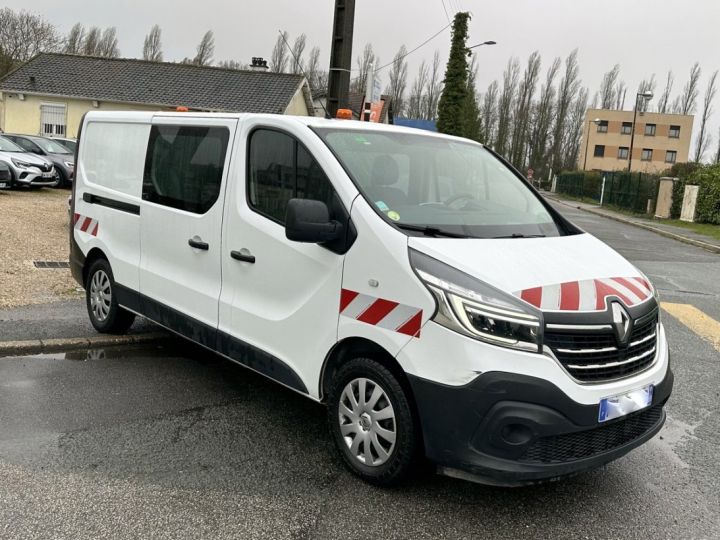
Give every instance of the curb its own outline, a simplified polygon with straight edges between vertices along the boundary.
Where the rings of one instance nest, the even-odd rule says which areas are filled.
[[[546,195],[546,198],[573,208],[576,208],[588,213],[647,230],[662,236],[669,238],[709,251],[713,253],[720,254],[720,246],[712,244],[667,231],[653,226],[626,218],[596,210],[579,206],[569,201]]]
[[[0,357],[24,355],[31,355],[45,353],[62,352],[71,350],[101,347],[145,343],[169,338],[169,334],[160,332],[119,336],[108,336],[102,335],[89,337],[63,338],[54,338],[39,340],[17,341],[10,341],[0,342]]]

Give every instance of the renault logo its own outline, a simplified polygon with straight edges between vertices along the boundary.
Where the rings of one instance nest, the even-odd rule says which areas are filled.
[[[613,321],[613,327],[617,340],[620,345],[626,345],[629,339],[632,321],[630,316],[626,309],[618,302],[612,302],[611,304]]]

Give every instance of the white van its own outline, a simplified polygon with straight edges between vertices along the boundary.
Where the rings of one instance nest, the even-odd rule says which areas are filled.
[[[515,485],[552,479],[605,464],[652,438],[662,427],[673,380],[655,289],[641,272],[612,249],[567,221],[500,157],[480,144],[454,137],[369,123],[271,115],[96,111],[83,118],[72,203],[71,262],[73,276],[86,288],[88,314],[98,332],[123,333],[137,314],[327,406],[330,429],[341,456],[352,471],[370,482],[387,485],[403,479],[423,457],[434,463],[440,473],[497,485]]]

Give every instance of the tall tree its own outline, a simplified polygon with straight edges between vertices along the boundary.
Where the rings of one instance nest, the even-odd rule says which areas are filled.
[[[601,109],[615,109],[617,98],[617,83],[619,79],[620,69],[620,64],[615,64],[612,69],[604,74],[599,90],[600,106]]]
[[[405,94],[407,82],[407,76],[408,68],[406,59],[407,51],[405,45],[402,45],[394,57],[389,76],[389,85],[385,92],[390,95],[392,99],[392,103],[394,114],[398,116],[402,116],[405,108]]]
[[[372,65],[376,69],[379,63],[379,58],[374,53],[373,47],[371,43],[367,43],[364,48],[362,54],[356,58],[356,62],[358,70],[358,76],[351,81],[351,90],[355,92],[362,93],[365,91],[370,68]]]
[[[82,24],[78,22],[71,29],[65,39],[63,50],[63,52],[70,54],[81,54],[83,49],[83,45],[85,37],[85,30]]]
[[[701,69],[699,64],[697,61],[691,68],[689,80],[684,87],[681,95],[677,99],[675,103],[674,112],[685,115],[691,114],[694,112],[699,90],[699,81],[701,74]]]
[[[283,31],[281,35],[279,35],[277,39],[271,55],[270,66],[270,71],[278,73],[283,73],[286,71],[288,62],[288,55],[286,45],[289,38],[289,35],[287,31]]]
[[[495,151],[504,156],[508,153],[511,141],[513,105],[515,98],[519,77],[520,68],[518,59],[513,57],[508,60],[507,66],[503,74],[503,85],[498,104],[498,124],[496,137],[494,143]]]
[[[423,59],[420,65],[415,79],[414,79],[407,102],[406,115],[409,118],[418,119],[423,117],[426,106],[425,102],[427,97],[424,93],[427,86],[427,81],[429,77],[429,68]]]
[[[87,31],[83,45],[82,50],[82,54],[89,56],[99,56],[99,46],[102,35],[99,27],[93,26]]]
[[[468,35],[468,24],[470,17],[469,12],[459,12],[455,14],[453,23],[451,47],[444,79],[444,88],[438,104],[438,113],[437,128],[439,132],[454,135],[462,135],[464,130],[463,112],[467,93],[467,79],[468,75],[467,54],[468,50],[466,43]]]
[[[161,29],[159,25],[155,24],[151,29],[149,33],[144,39],[143,52],[143,59],[149,61],[158,62],[162,62],[163,58],[161,36]]]
[[[669,101],[674,79],[672,71],[668,71],[666,82],[663,92],[659,98],[657,107],[658,113],[662,114],[666,114],[670,109],[670,105]]]
[[[522,79],[518,88],[513,118],[512,142],[510,154],[510,160],[513,165],[518,168],[524,168],[525,163],[532,104],[536,88],[541,66],[541,58],[538,51],[534,51],[528,59],[526,67]]]
[[[439,53],[436,49],[433,57],[433,61],[429,69],[429,74],[425,91],[425,110],[422,118],[428,120],[436,120],[437,116],[438,103],[442,92],[442,87],[443,83]]]
[[[580,143],[587,106],[589,92],[586,88],[582,88],[577,93],[576,97],[571,106],[569,111],[567,125],[564,136],[563,145],[562,169],[573,170],[577,167],[579,154]]]
[[[305,71],[312,93],[318,92],[321,90],[326,90],[326,85],[322,87],[319,83],[319,76],[321,72],[320,63],[320,51],[319,47],[315,46],[310,51]]]
[[[462,136],[475,141],[480,141],[481,133],[481,121],[480,110],[478,102],[476,87],[477,69],[476,56],[473,56],[469,66],[468,75],[467,90],[463,109],[464,127]]]
[[[623,110],[625,102],[627,90],[627,86],[623,80],[618,80],[616,88],[616,95],[615,110]]]
[[[484,143],[493,148],[497,129],[498,111],[497,100],[498,102],[499,85],[496,79],[488,87],[483,95],[481,111],[482,138]]]
[[[292,49],[292,58],[290,59],[291,67],[290,72],[294,74],[302,74],[304,70],[303,56],[306,45],[306,35],[303,33],[295,39]]]
[[[559,172],[562,167],[563,145],[568,126],[568,116],[573,99],[577,94],[580,85],[579,74],[579,69],[577,60],[578,50],[574,49],[570,54],[565,61],[565,71],[559,85],[557,95],[555,110],[555,120],[553,128],[553,142],[550,157],[550,162],[551,166],[555,172]]]
[[[40,16],[24,11],[16,12],[7,7],[0,9],[0,76],[2,76],[22,63],[28,60],[40,52],[57,50],[60,44],[60,38],[55,26]]]
[[[96,54],[99,56],[110,58],[116,58],[120,56],[118,45],[117,31],[115,27],[108,27],[103,31],[98,44]]]
[[[720,164],[720,128],[718,129],[717,144],[717,148],[715,154],[714,163],[716,164]]]
[[[545,75],[545,81],[541,88],[539,99],[534,109],[531,137],[531,146],[529,166],[537,172],[539,177],[547,174],[547,157],[554,109],[555,93],[555,80],[560,70],[561,58],[555,58]]]
[[[213,60],[215,45],[213,30],[208,30],[204,35],[197,47],[196,51],[196,55],[193,60],[194,65],[202,66],[211,65]]]
[[[716,83],[718,71],[715,71],[711,76],[708,82],[703,102],[703,106],[701,119],[700,130],[697,137],[694,159],[695,162],[701,162],[705,152],[710,143],[710,136],[707,130],[709,120],[713,112],[712,105],[717,90]]]

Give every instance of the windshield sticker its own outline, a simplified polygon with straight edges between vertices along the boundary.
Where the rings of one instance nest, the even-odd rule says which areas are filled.
[[[394,221],[399,221],[400,219],[400,214],[395,211],[389,211],[387,214],[388,218],[389,218]]]
[[[354,138],[356,142],[360,143],[361,144],[369,145],[371,144],[364,136],[360,135],[356,135]]]
[[[379,210],[383,212],[385,212],[389,211],[389,207],[382,201],[376,201],[375,203]]]

